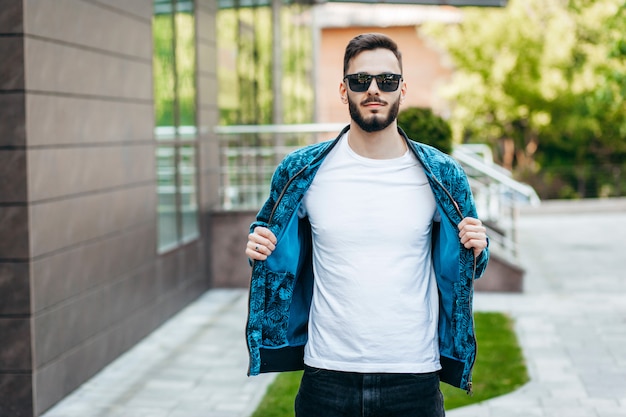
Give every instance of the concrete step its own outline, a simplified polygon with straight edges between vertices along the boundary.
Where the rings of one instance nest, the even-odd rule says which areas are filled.
[[[490,252],[490,258],[489,263],[483,277],[475,281],[475,291],[486,292],[497,292],[518,293],[523,292],[523,281],[525,273],[525,269],[517,261],[509,259],[501,253],[494,247]]]

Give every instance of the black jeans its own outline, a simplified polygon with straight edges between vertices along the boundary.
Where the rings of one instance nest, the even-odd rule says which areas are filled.
[[[372,373],[368,374],[324,370],[306,366],[295,402],[295,417],[445,417],[443,397],[439,388],[439,376],[436,372],[423,374]]]

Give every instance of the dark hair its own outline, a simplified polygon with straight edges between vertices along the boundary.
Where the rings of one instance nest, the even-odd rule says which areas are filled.
[[[345,51],[344,58],[343,74],[347,76],[347,71],[351,60],[361,52],[373,50],[381,48],[391,50],[398,60],[401,72],[402,72],[402,57],[397,45],[393,40],[384,34],[376,33],[366,33],[354,37],[348,44]]]

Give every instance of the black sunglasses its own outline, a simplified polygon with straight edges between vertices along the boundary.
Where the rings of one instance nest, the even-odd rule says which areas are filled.
[[[372,79],[376,79],[376,82],[379,89],[384,92],[393,92],[397,90],[402,79],[402,75],[400,74],[382,73],[384,74],[373,75],[361,73],[351,74],[345,76],[343,80],[347,79],[350,90],[360,93],[368,90],[371,83]]]

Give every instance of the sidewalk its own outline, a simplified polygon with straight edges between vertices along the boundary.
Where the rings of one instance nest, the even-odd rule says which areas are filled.
[[[532,380],[516,392],[476,405],[448,412],[447,417],[626,417],[626,271],[624,267],[626,227],[626,199],[609,207],[600,201],[599,206],[571,203],[561,206],[546,204],[539,210],[524,213],[520,220],[521,263],[527,268],[524,294],[498,294],[476,293],[475,310],[507,312],[515,318],[515,326]],[[211,290],[48,412],[42,417],[249,417],[275,376],[246,377],[247,356],[243,332],[247,311],[245,290]]]
[[[475,299],[475,310],[508,312],[515,320],[515,328],[526,359],[531,381],[516,392],[476,405],[448,412],[447,417],[528,417],[532,416],[603,417],[626,417],[626,270],[624,266],[626,227],[626,199],[615,202],[585,203],[546,203],[539,210],[523,213],[520,220],[520,259],[527,269],[524,294],[512,295],[477,293]]]
[[[159,328],[149,336],[43,415],[45,417],[246,417],[252,414],[275,375],[247,378],[248,357],[245,343],[244,330],[247,313],[247,290],[211,290]]]

